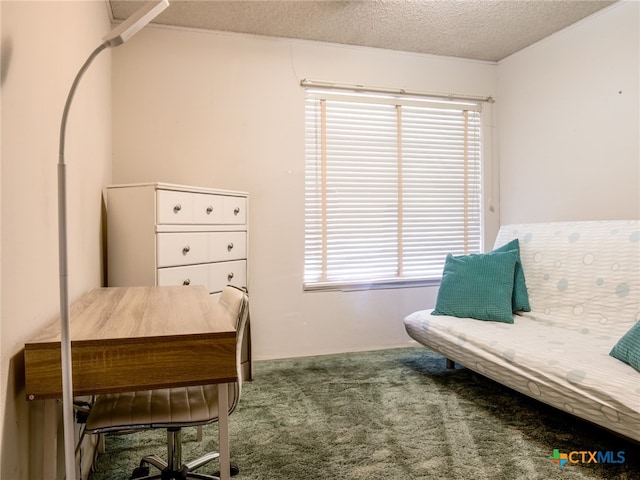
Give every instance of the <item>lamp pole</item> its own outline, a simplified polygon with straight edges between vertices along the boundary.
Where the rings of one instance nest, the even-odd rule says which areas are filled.
[[[61,359],[63,406],[63,424],[66,480],[76,480],[75,445],[73,398],[72,363],[70,329],[69,274],[68,270],[67,197],[66,166],[64,153],[65,149],[66,128],[68,115],[73,98],[80,80],[95,58],[106,48],[118,46],[124,43],[154,18],[169,5],[168,0],[155,0],[147,3],[125,21],[112,30],[104,39],[103,43],[98,46],[89,56],[76,75],[69,92],[66,100],[61,121],[59,148],[59,156],[57,168],[58,188],[58,227],[59,261],[60,316],[61,338]]]

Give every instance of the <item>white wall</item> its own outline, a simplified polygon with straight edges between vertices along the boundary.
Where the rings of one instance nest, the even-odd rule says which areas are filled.
[[[501,223],[569,220],[636,219],[640,217],[640,73],[640,2],[626,1],[604,10],[500,62],[498,68],[499,82],[497,107],[500,137],[499,148],[501,179]]]
[[[41,326],[55,317],[59,309],[58,291],[56,169],[60,120],[65,100],[75,74],[91,51],[110,28],[105,2],[22,2],[2,1],[0,5],[2,21],[2,62],[1,229],[1,352],[0,389],[3,407],[0,416],[2,424],[1,478],[10,480],[32,478],[37,475],[39,458],[28,459],[29,444],[39,440],[37,435],[30,437],[28,405],[25,399],[22,354],[24,344]],[[111,118],[110,53],[104,51],[81,81],[69,118],[66,156],[68,165],[70,242],[70,287],[72,300],[83,292],[101,285],[101,190],[110,180],[111,140]],[[40,425],[32,425],[33,432],[39,432]]]
[[[302,293],[304,229],[304,93],[298,82],[304,78],[436,92],[454,92],[490,96],[496,89],[496,64],[318,43],[174,29],[150,28],[140,33],[138,43],[113,52],[113,81],[113,178],[116,183],[158,181],[241,190],[250,192],[250,289],[254,358],[297,356],[406,345],[409,341],[401,321],[407,313],[434,305],[435,288],[319,293]]]

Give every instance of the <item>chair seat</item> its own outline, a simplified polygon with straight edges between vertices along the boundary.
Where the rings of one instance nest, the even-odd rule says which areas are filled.
[[[183,426],[208,424],[217,421],[219,415],[218,410],[218,385],[206,385],[98,395],[86,424],[87,431],[98,432],[105,432],[120,430],[133,430],[153,428],[166,428],[178,424]],[[233,394],[234,384],[229,384],[229,399]]]

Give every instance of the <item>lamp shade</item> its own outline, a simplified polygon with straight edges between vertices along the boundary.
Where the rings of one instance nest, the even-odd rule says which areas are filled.
[[[116,27],[107,35],[103,39],[104,43],[109,47],[115,47],[121,45],[127,41],[165,9],[169,6],[168,0],[155,0],[147,3],[127,19]]]

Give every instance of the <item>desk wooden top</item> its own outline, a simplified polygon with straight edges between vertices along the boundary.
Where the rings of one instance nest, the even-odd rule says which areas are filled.
[[[86,294],[71,306],[70,332],[72,345],[73,377],[74,395],[83,395],[235,381],[237,377],[235,350],[236,332],[232,315],[212,300],[204,287],[191,286],[187,287],[117,287],[96,289]],[[57,319],[36,334],[25,346],[25,382],[27,399],[61,398],[60,325]]]

